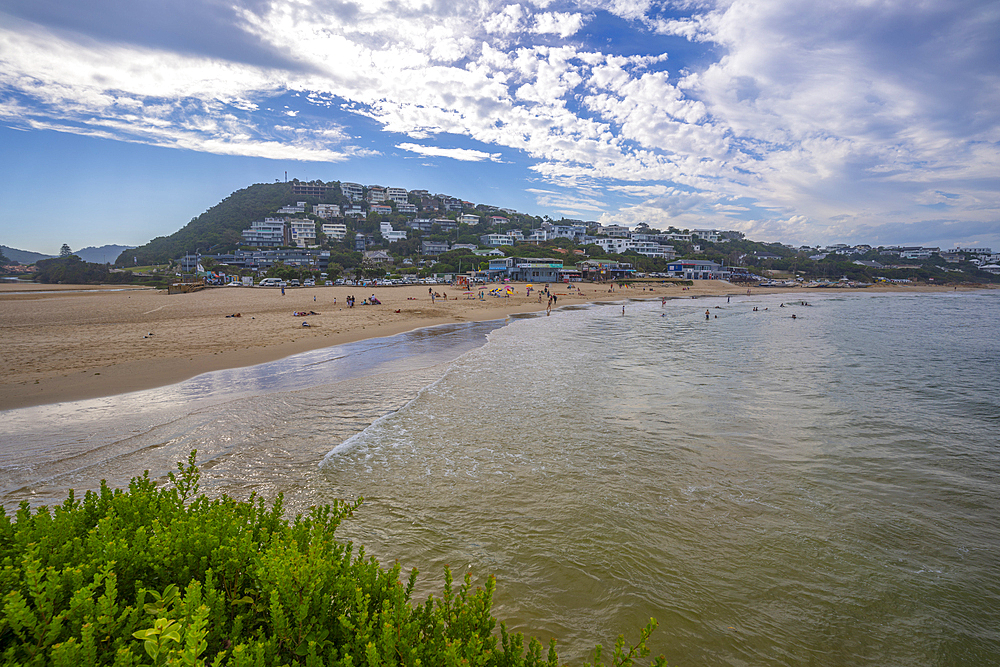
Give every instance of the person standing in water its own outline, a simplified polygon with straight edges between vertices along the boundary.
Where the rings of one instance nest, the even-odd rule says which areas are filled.
[[[710,311],[707,309],[706,308],[705,314],[706,320],[709,320],[710,318]]]

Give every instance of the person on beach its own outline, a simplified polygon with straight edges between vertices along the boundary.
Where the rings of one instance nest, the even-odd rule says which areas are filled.
[[[285,294],[285,287],[283,284],[281,287],[281,295],[284,296]]]

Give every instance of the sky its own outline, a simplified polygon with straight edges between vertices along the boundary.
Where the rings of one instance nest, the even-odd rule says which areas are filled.
[[[754,240],[812,246],[841,243],[1000,247],[1000,4],[994,0],[693,0],[527,1],[363,0],[0,0],[0,244],[55,255],[64,242],[73,248],[105,244],[137,245],[173,232],[232,192],[254,183],[297,178],[423,189],[536,215],[665,228],[739,230]]]

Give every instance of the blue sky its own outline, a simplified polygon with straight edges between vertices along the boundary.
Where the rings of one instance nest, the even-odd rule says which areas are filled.
[[[536,214],[623,224],[741,230],[751,239],[799,244],[847,243],[1000,246],[1000,6],[994,1],[810,0],[538,1],[296,0],[0,0],[0,244],[40,252],[110,243],[137,245],[174,231],[236,189],[289,176],[429,190]]]

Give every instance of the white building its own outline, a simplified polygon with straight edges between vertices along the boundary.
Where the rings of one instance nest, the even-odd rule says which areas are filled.
[[[344,217],[363,217],[366,215],[365,211],[363,207],[358,205],[354,205],[344,209]]]
[[[692,230],[690,234],[692,239],[699,238],[705,241],[713,243],[718,243],[720,239],[720,230],[711,230],[703,229],[701,230]]]
[[[400,188],[388,187],[385,191],[386,199],[393,201],[398,205],[405,205],[409,203],[408,201],[407,190]]]
[[[393,211],[392,207],[388,205],[378,204],[374,204],[370,206],[370,212],[375,213],[382,215],[391,215]]]
[[[306,202],[297,202],[295,206],[287,205],[279,209],[278,209],[277,213],[282,214],[287,214],[304,213],[306,208]]]
[[[460,216],[459,222],[471,225],[479,224],[480,220],[480,216],[469,214],[464,214]]]
[[[386,191],[384,187],[376,185],[370,185],[368,188],[368,199],[369,203],[378,203],[386,200]]]
[[[303,248],[316,244],[316,225],[313,220],[305,219],[293,219],[288,221],[290,232],[291,243],[298,247]]]
[[[641,255],[653,258],[662,258],[671,261],[677,256],[672,246],[662,245],[656,242],[640,241],[632,241],[633,245],[632,250]]]
[[[418,210],[416,205],[409,203],[397,203],[396,208],[397,213],[406,214],[416,214]]]
[[[323,233],[329,238],[341,241],[345,240],[347,233],[347,228],[345,224],[341,223],[324,223],[322,226]]]
[[[618,225],[607,225],[601,227],[599,231],[600,233],[610,237],[629,238],[632,232],[626,227]]]
[[[593,242],[602,248],[606,253],[613,254],[620,254],[634,247],[634,243],[631,239],[625,238],[598,238]]]
[[[364,189],[362,184],[342,182],[341,185],[341,191],[343,195],[347,197],[352,201],[362,201],[364,194]]]
[[[487,234],[480,237],[481,244],[489,247],[512,246],[514,245],[514,238],[507,234]]]
[[[395,231],[392,227],[391,223],[383,222],[380,225],[380,231],[383,238],[389,243],[402,240],[406,240],[407,236],[407,231],[403,230]]]
[[[313,213],[319,217],[326,219],[340,217],[340,207],[335,204],[318,204],[313,207]]]

